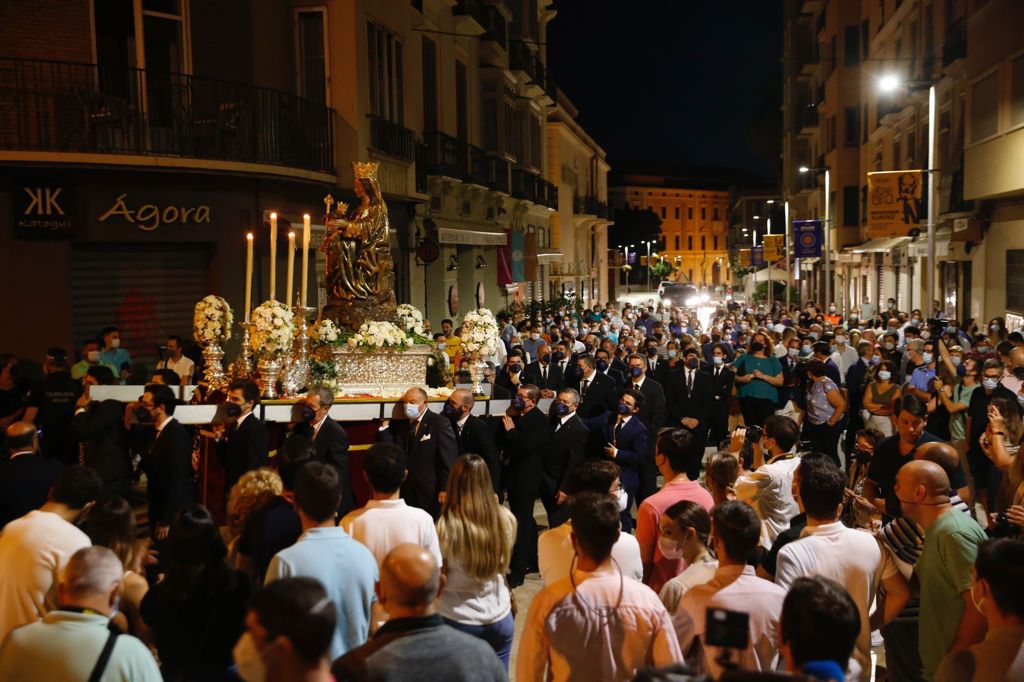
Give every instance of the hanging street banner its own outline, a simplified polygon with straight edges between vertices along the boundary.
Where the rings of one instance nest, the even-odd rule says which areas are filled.
[[[764,257],[766,261],[773,263],[784,257],[784,246],[785,236],[780,234],[765,234],[763,238]]]
[[[765,260],[764,247],[760,245],[758,246],[754,246],[751,250],[751,264],[755,267],[761,267],[765,265]]]
[[[739,267],[744,268],[751,266],[751,249],[739,249]]]
[[[823,240],[822,225],[820,220],[793,221],[794,241],[795,247],[794,252],[795,258],[804,258],[821,257]]]
[[[877,172],[867,172],[868,192],[867,221],[869,238],[905,236],[912,230],[920,228],[923,187],[923,170],[907,170],[905,171]]]

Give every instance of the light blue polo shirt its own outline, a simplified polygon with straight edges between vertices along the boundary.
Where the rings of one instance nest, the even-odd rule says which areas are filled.
[[[329,653],[329,660],[333,660],[367,641],[371,619],[371,605],[375,600],[374,585],[378,578],[378,564],[368,548],[350,536],[341,527],[319,527],[307,530],[294,545],[277,553],[269,564],[265,582],[288,577],[312,577],[320,582],[337,609],[337,624]]]

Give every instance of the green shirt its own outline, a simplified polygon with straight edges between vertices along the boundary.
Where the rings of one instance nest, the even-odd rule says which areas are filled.
[[[966,419],[967,411],[965,410],[951,414],[950,424],[951,440],[956,441],[966,439]],[[955,404],[960,404],[969,405],[974,390],[978,388],[978,384],[967,386],[963,385],[962,380],[958,380],[953,389],[953,393],[952,397]]]
[[[71,375],[72,379],[79,380],[86,374],[89,368],[93,366],[85,360],[82,360],[71,367]],[[95,366],[106,366],[113,372],[114,378],[116,381],[119,376],[119,371],[109,364],[101,361]]]
[[[963,593],[969,590],[971,582],[971,570],[975,560],[979,544],[986,539],[985,533],[975,521],[967,515],[951,509],[941,516],[926,530],[924,547],[914,569],[920,584],[919,647],[926,679],[931,680],[954,639],[964,610]]]
[[[741,376],[752,374],[754,370],[760,370],[762,374],[773,377],[782,373],[782,368],[777,358],[773,357],[762,358],[746,353],[737,356],[733,365],[736,370],[736,375]],[[778,392],[776,387],[761,379],[753,379],[747,383],[736,382],[738,398],[756,398],[767,399],[777,403],[778,397]]]

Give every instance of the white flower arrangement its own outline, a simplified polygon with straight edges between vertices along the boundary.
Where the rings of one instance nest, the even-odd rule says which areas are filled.
[[[341,330],[337,326],[330,318],[324,318],[309,329],[308,334],[310,338],[315,344],[321,346],[337,344],[341,334]]]
[[[461,332],[461,349],[466,353],[483,358],[488,357],[496,353],[499,336],[499,331],[496,319],[491,311],[484,308],[468,311],[463,318]]]
[[[251,350],[260,355],[273,355],[286,353],[291,350],[295,334],[295,329],[292,311],[283,302],[273,301],[265,301],[252,312],[251,321],[253,327],[250,337]]]
[[[370,349],[394,349],[410,347],[413,345],[413,339],[393,323],[384,321],[370,321],[362,324],[357,333],[348,339],[347,344],[353,348],[359,347]]]
[[[398,326],[408,333],[414,333],[418,335],[423,335],[424,331],[423,322],[424,320],[422,312],[410,304],[401,304],[397,306],[396,314]]]
[[[230,306],[224,298],[214,295],[208,295],[196,304],[194,314],[194,340],[201,345],[219,344],[225,342],[231,338],[231,330],[233,323],[233,316]]]

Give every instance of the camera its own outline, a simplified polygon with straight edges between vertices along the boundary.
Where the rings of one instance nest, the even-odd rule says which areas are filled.
[[[745,612],[738,612],[715,608],[707,608],[706,613],[705,640],[707,645],[733,649],[745,649],[749,642],[749,614]]]
[[[991,537],[996,538],[1018,538],[1021,534],[1022,529],[1009,521],[1004,511],[996,514],[996,521],[989,532]]]
[[[759,442],[763,434],[763,428],[756,425],[745,426],[745,441],[754,444]]]

